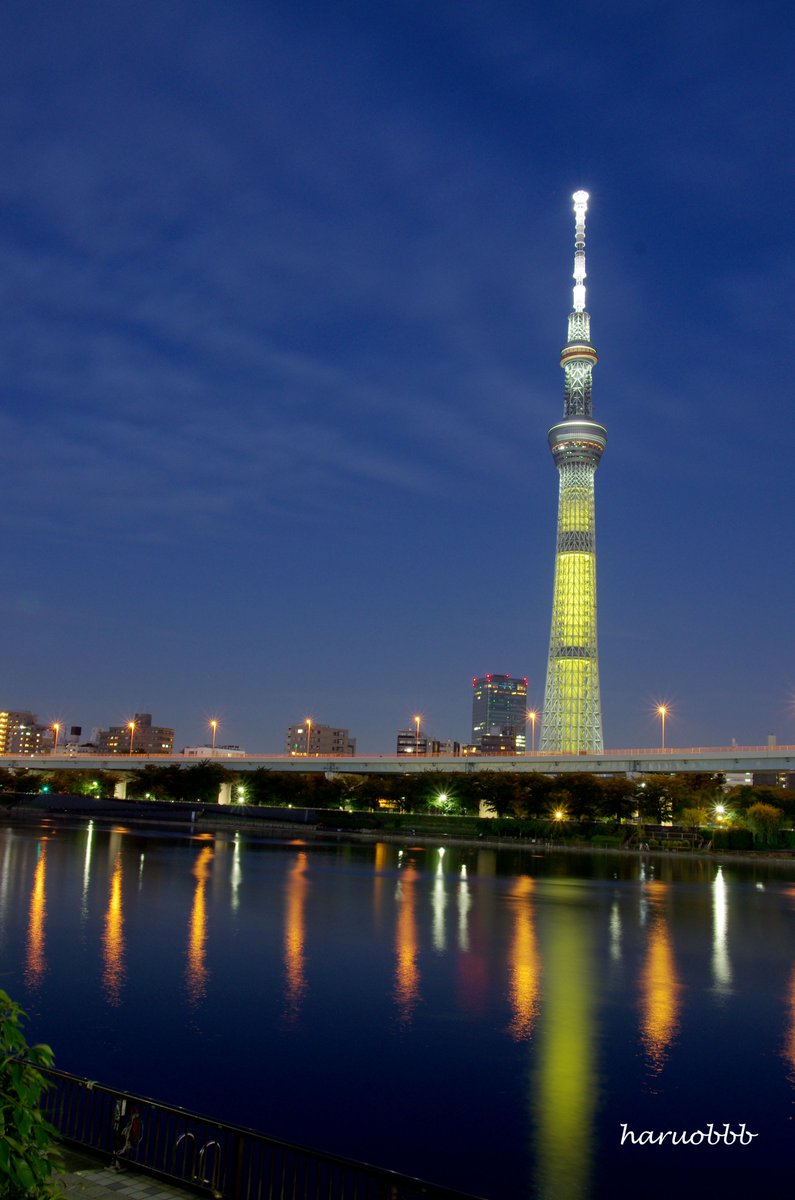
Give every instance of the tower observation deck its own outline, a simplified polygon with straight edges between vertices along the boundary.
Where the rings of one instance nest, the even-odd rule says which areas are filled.
[[[560,355],[565,376],[564,419],[549,430],[548,440],[559,475],[559,500],[551,630],[541,740],[541,752],[597,753],[603,750],[603,738],[598,666],[594,476],[607,441],[606,429],[592,420],[592,370],[598,358],[590,339],[590,316],[586,310],[585,227],[588,193],[574,192],[575,236],[573,307],[568,319],[568,340]]]

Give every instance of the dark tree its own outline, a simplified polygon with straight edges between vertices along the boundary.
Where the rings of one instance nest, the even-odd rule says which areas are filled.
[[[631,817],[636,809],[636,785],[633,780],[623,777],[617,777],[602,780],[600,784],[600,793],[597,809],[598,813],[601,817],[620,821]]]

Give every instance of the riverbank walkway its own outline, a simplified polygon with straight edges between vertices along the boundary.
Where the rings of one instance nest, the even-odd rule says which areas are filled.
[[[104,1159],[65,1147],[61,1150],[66,1171],[57,1174],[57,1183],[68,1200],[186,1200],[190,1197],[195,1200],[196,1193],[169,1185],[141,1171],[134,1169],[113,1170]]]

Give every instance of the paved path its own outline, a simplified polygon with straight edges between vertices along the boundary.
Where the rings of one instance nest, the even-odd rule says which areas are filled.
[[[173,1187],[139,1171],[126,1169],[117,1171],[103,1164],[94,1157],[65,1149],[63,1156],[67,1170],[57,1176],[58,1182],[68,1200],[188,1200],[189,1196],[195,1200],[195,1193]]]
[[[67,1174],[59,1177],[59,1184],[68,1200],[184,1200],[192,1194],[170,1186],[139,1172],[116,1172],[108,1168],[97,1168]]]

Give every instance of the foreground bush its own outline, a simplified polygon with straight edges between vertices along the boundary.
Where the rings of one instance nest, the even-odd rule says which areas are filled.
[[[53,1057],[51,1049],[45,1045],[28,1046],[22,1031],[25,1012],[0,989],[0,1199],[5,1200],[58,1200],[63,1194],[52,1182],[52,1171],[62,1165],[55,1144],[57,1133],[44,1119],[39,1108],[42,1095],[49,1086],[37,1067],[52,1067]]]

